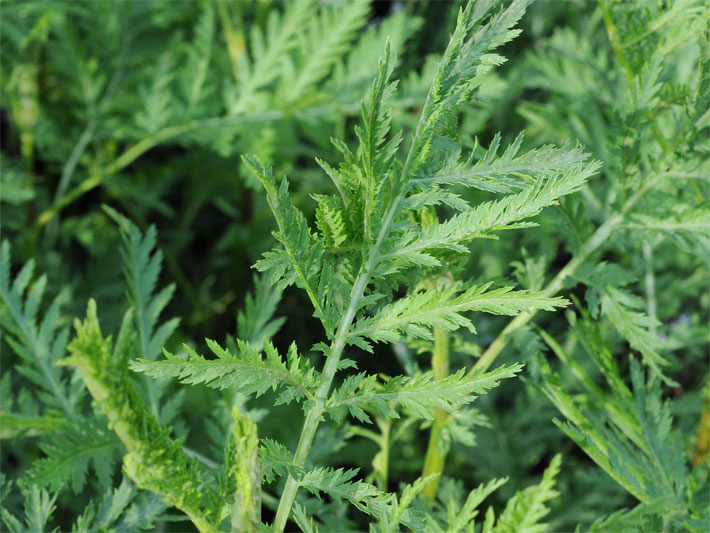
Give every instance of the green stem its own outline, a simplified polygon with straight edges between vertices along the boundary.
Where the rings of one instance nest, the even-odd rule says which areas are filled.
[[[231,17],[224,0],[218,0],[216,3],[218,14],[224,30],[224,35],[227,46],[227,50],[231,61],[234,79],[236,83],[240,83],[239,65],[245,52],[245,42],[243,32],[234,30],[232,23]]]
[[[441,409],[435,409],[434,420],[430,433],[422,476],[425,477],[434,474],[439,474],[426,485],[422,492],[424,496],[431,499],[435,497],[440,477],[444,467],[447,450],[447,446],[443,438],[443,432],[449,420],[449,413]],[[449,332],[440,328],[434,328],[434,348],[432,358],[432,366],[435,380],[440,380],[449,376]]]
[[[77,199],[96,187],[101,184],[104,179],[102,175],[96,174],[87,178],[68,193],[62,197],[60,201],[54,204],[40,214],[36,221],[36,226],[41,227],[48,223],[51,219],[63,209]]]
[[[650,243],[646,241],[643,244],[643,253],[646,270],[645,279],[645,287],[647,299],[647,308],[649,316],[653,321],[649,327],[649,331],[653,336],[657,336],[657,329],[656,325],[657,317],[657,309],[655,291],[655,280],[653,270],[653,251]]]
[[[387,492],[388,484],[389,454],[392,419],[386,418],[388,419],[378,419],[378,424],[381,434],[379,458],[379,463],[374,467],[379,474],[379,488],[383,491]]]
[[[370,250],[366,261],[361,267],[351,290],[348,307],[340,322],[322,373],[321,384],[317,392],[313,407],[306,417],[294,459],[296,467],[303,467],[322,415],[325,409],[325,405],[351,326],[372,273],[379,259],[379,251],[385,239],[389,233],[390,227],[408,190],[407,178],[413,158],[419,146],[419,138],[425,117],[428,111],[434,86],[433,84],[428,91],[410,147],[398,181],[392,189],[396,194],[384,215],[378,235]],[[298,482],[289,475],[278,507],[274,525],[274,533],[283,533],[298,489]]]
[[[261,529],[261,473],[259,469],[258,456],[259,441],[257,433],[257,427],[248,414],[242,414],[238,407],[233,407],[233,417],[234,422],[232,432],[234,443],[235,464],[232,468],[236,487],[231,519],[231,525],[232,531],[257,532]]]
[[[379,251],[388,233],[392,222],[407,191],[406,179],[418,142],[422,121],[421,116],[398,183],[399,191],[385,213],[379,233],[371,249],[367,260],[361,267],[350,294],[349,305],[339,324],[335,338],[332,344],[323,369],[320,386],[317,392],[315,401],[304,422],[296,453],[293,460],[297,467],[304,467],[321,416],[325,409],[325,404],[353,321],[366,287],[379,258]],[[298,489],[298,481],[289,475],[280,500],[274,524],[274,533],[283,533]],[[426,110],[433,90],[430,88],[423,109]]]
[[[321,417],[325,409],[325,405],[347,338],[349,330],[358,308],[378,256],[378,252],[403,195],[399,195],[391,205],[369,258],[361,270],[353,286],[350,296],[350,303],[337,329],[337,333],[332,345],[322,373],[321,384],[316,394],[316,398],[313,406],[306,417],[294,458],[294,464],[298,467],[303,467],[305,462]],[[274,533],[283,533],[298,489],[298,481],[289,475],[278,507],[274,525]]]
[[[337,335],[332,345],[323,370],[321,384],[317,392],[313,408],[309,411],[304,423],[294,458],[294,464],[298,467],[303,467],[305,462],[321,417],[325,409],[325,403],[343,350],[345,346],[349,328],[355,315],[360,298],[368,281],[369,276],[363,271],[358,277],[351,293],[350,304],[342,318],[339,326]],[[298,481],[289,475],[278,507],[274,525],[274,532],[279,533],[284,531],[298,488]]]
[[[708,382],[706,386],[706,391],[703,411],[702,412],[698,430],[695,451],[693,457],[692,464],[693,468],[707,461],[708,454],[710,450],[710,382]]]
[[[61,176],[55,194],[54,203],[58,203],[64,195],[78,164],[79,161],[92,139],[99,124],[99,121],[114,96],[123,77],[128,57],[131,39],[131,35],[126,32],[120,57],[111,79],[107,86],[103,96],[92,114],[84,130],[79,138],[63,168]]]
[[[619,38],[618,32],[614,20],[609,0],[601,0],[602,14],[610,43],[619,64],[620,65],[629,85],[633,85],[634,75],[631,67],[627,59]]]

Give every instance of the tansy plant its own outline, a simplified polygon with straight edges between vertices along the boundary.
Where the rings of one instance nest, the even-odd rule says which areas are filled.
[[[1,382],[3,434],[43,437],[43,458],[34,461],[18,485],[25,502],[25,521],[3,506],[2,519],[11,531],[45,530],[64,486],[81,493],[91,468],[106,496],[90,502],[73,524],[74,531],[133,531],[186,517],[198,531],[402,531],[544,531],[551,504],[570,486],[555,487],[563,465],[560,453],[546,457],[538,483],[505,494],[506,478],[492,476],[467,491],[446,466],[453,447],[463,446],[476,461],[475,434],[490,422],[472,404],[483,395],[496,399],[496,388],[516,381],[527,364],[524,393],[542,414],[553,405],[565,420],[554,423],[619,486],[612,489],[639,502],[630,510],[622,503],[584,520],[592,530],[702,530],[707,524],[707,406],[693,451],[683,444],[662,390],[678,386],[671,364],[672,353],[703,338],[689,333],[663,344],[653,256],[668,234],[692,260],[707,260],[710,237],[706,184],[697,185],[706,170],[709,84],[708,7],[688,1],[653,7],[602,2],[594,11],[614,56],[600,59],[585,45],[575,52],[572,34],[554,33],[547,46],[516,64],[529,87],[548,90],[538,103],[519,108],[534,137],[556,142],[527,150],[522,132],[506,145],[497,133],[486,148],[463,135],[471,102],[495,102],[496,68],[505,62],[500,49],[517,37],[529,0],[475,0],[461,8],[444,54],[425,68],[431,82],[415,108],[416,120],[396,120],[392,112],[406,101],[395,78],[398,46],[385,38],[374,80],[362,101],[354,145],[332,138],[341,161],[315,159],[332,186],[311,194],[315,222],[298,207],[288,179],[264,159],[246,154],[241,160],[260,184],[274,221],[276,246],[256,261],[257,278],[237,321],[238,337],[171,347],[180,320],[161,318],[176,286],[157,287],[163,260],[154,225],[144,231],[120,212],[104,205],[102,216],[119,226],[128,309],[115,336],[104,333],[93,298],[72,337],[62,314],[62,295],[43,307],[46,277],[34,278],[32,260],[12,276],[9,244],[4,241],[0,258],[1,319],[6,342],[19,358],[18,369],[35,394],[19,393],[13,409],[14,382],[6,372]],[[542,222],[548,241],[565,248],[567,256],[547,282],[545,256],[531,257],[525,248],[514,272],[522,288],[469,266],[510,243],[536,244],[518,235]],[[240,41],[227,23],[224,28],[236,77],[244,87],[231,101],[237,115],[262,102],[260,89],[272,83],[269,72],[293,72],[256,37],[254,64],[238,62]],[[207,398],[214,413],[206,424],[212,450],[187,445],[190,428],[181,412],[187,387],[172,395],[172,377],[186,385],[219,390]],[[274,317],[285,294],[297,290],[308,300],[318,342],[312,345],[280,338],[292,317]],[[570,106],[561,87],[543,83],[575,67],[591,85],[598,68],[611,69],[610,81],[591,94],[585,108]],[[279,106],[305,108],[307,89],[322,79],[331,67],[318,59],[274,93]],[[397,489],[389,478],[400,449],[414,445],[418,427],[420,460]],[[368,450],[369,473],[324,460],[347,445]],[[621,249],[639,243],[645,300],[634,294],[635,267],[620,265]],[[510,316],[510,323],[482,349],[471,340],[480,328],[491,328],[491,315]],[[203,66],[189,92],[189,114],[202,110]],[[359,2],[340,23],[348,35],[363,21],[365,6]],[[532,327],[528,324],[540,311],[564,318],[562,327]],[[259,433],[281,423],[296,429],[297,438],[279,440]],[[305,6],[287,5],[285,21],[299,26]],[[112,477],[116,455],[122,456],[123,482],[113,488]],[[604,132],[580,126],[582,117],[610,127]],[[393,363],[370,370],[373,358],[391,357]],[[502,510],[482,503],[503,493]],[[413,352],[429,354],[432,365],[418,363]],[[559,123],[546,139],[540,124]],[[542,430],[562,448],[569,442]],[[687,64],[671,66],[682,50]],[[14,486],[2,480],[6,501]],[[225,23],[226,4],[215,4]],[[212,10],[201,23],[210,31]],[[588,149],[564,138],[582,138]],[[521,438],[535,440],[529,425]]]

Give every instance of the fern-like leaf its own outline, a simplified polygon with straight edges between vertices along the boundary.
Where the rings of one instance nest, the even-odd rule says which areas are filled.
[[[34,262],[29,260],[12,280],[10,276],[11,260],[9,243],[4,240],[0,248],[0,325],[6,334],[4,338],[13,350],[25,362],[16,369],[38,387],[39,397],[45,405],[61,410],[67,416],[71,418],[75,413],[75,406],[83,391],[79,388],[72,389],[63,377],[61,368],[53,364],[64,355],[69,332],[62,325],[60,318],[61,298],[56,296],[40,321],[39,314],[46,285],[46,277],[43,276],[33,282]]]
[[[508,501],[504,510],[493,526],[493,514],[489,508],[482,530],[491,533],[541,533],[548,530],[548,525],[540,522],[550,511],[546,503],[557,498],[560,494],[555,488],[555,479],[560,470],[561,454],[554,457],[545,471],[539,484],[527,488],[517,493]]]
[[[347,378],[342,386],[333,392],[327,404],[331,414],[337,419],[342,419],[346,407],[352,416],[364,422],[372,422],[365,410],[369,410],[389,418],[399,418],[393,404],[398,404],[410,411],[414,416],[426,419],[433,419],[432,413],[436,407],[450,413],[460,404],[470,403],[479,395],[497,386],[500,380],[513,377],[523,368],[521,364],[499,368],[484,374],[465,373],[464,369],[439,380],[434,380],[431,372],[411,376],[399,376],[382,383],[377,380],[377,376],[360,374]]]
[[[261,351],[265,341],[270,340],[282,326],[285,321],[284,317],[273,318],[283,292],[280,287],[268,284],[264,278],[255,275],[253,278],[254,286],[253,292],[248,293],[245,299],[243,308],[238,311],[237,318],[237,329],[239,337],[250,343],[256,350]]]
[[[207,340],[208,347],[218,359],[212,360],[206,359],[189,347],[184,346],[188,356],[187,360],[165,351],[165,359],[157,362],[139,360],[131,363],[131,369],[144,373],[152,377],[177,377],[182,383],[195,384],[204,384],[212,388],[223,389],[227,388],[247,394],[259,396],[271,389],[282,389],[276,399],[276,404],[287,403],[304,398],[313,400],[318,381],[318,373],[298,353],[295,343],[290,346],[287,355],[287,361],[284,362],[274,346],[268,341],[264,343],[264,358],[249,342],[237,340],[239,354],[235,355],[220,346],[215,341]]]
[[[633,390],[631,395],[626,387],[615,384],[620,377],[610,381],[612,392],[621,405],[627,406],[630,416],[624,418],[621,422],[586,410],[580,401],[570,395],[560,384],[559,376],[552,373],[548,365],[541,360],[541,367],[545,381],[542,390],[566,418],[567,422],[554,421],[563,431],[621,486],[640,501],[655,508],[657,515],[678,513],[679,518],[688,512],[684,492],[688,481],[687,472],[680,441],[672,426],[673,421],[669,406],[662,401],[659,380],[646,385],[640,364],[632,357],[630,363]]]
[[[600,164],[592,162],[584,167],[565,171],[547,178],[542,178],[529,188],[518,193],[506,196],[498,200],[482,203],[473,208],[453,216],[443,223],[430,226],[421,230],[405,232],[400,237],[384,248],[379,267],[381,272],[386,272],[393,267],[393,262],[428,266],[440,265],[440,261],[431,253],[435,250],[447,249],[459,252],[468,252],[464,244],[473,238],[493,236],[494,232],[502,230],[533,226],[535,224],[524,220],[540,213],[542,209],[555,203],[562,197],[579,190],[593,173],[598,170]]]
[[[170,123],[173,117],[175,108],[171,103],[173,96],[172,86],[175,76],[175,56],[170,48],[162,54],[158,62],[152,82],[148,85],[141,87],[140,91],[142,99],[145,104],[144,108],[136,114],[136,125],[147,133],[153,134]]]
[[[656,320],[638,310],[644,306],[641,300],[626,291],[614,287],[610,285],[606,289],[601,301],[602,313],[607,317],[622,337],[628,341],[631,346],[642,354],[644,362],[652,368],[669,384],[676,383],[662,373],[662,367],[668,365],[668,361],[663,358],[659,352],[662,346],[661,340],[650,332],[649,327],[661,325]]]
[[[186,113],[187,117],[191,117],[195,109],[205,98],[208,93],[205,82],[208,76],[209,69],[215,32],[215,19],[214,8],[211,3],[206,3],[195,27],[195,36],[192,44],[187,50],[187,61],[189,70],[191,74],[190,84],[187,90],[187,102]]]
[[[288,79],[286,98],[289,102],[296,102],[307,93],[309,89],[326,76],[337,62],[346,52],[357,31],[362,27],[366,20],[369,9],[369,2],[365,0],[356,0],[336,9],[323,9],[317,17],[312,17],[305,31],[301,30],[303,37],[298,44],[298,66],[287,64],[290,68],[286,72]]]
[[[283,246],[283,249],[275,249],[265,254],[263,259],[257,262],[255,266],[259,271],[268,272],[269,281],[283,288],[293,283],[307,292],[317,316],[322,318],[325,316],[322,298],[318,290],[318,274],[320,270],[324,244],[322,240],[312,233],[304,216],[292,203],[288,193],[288,181],[284,178],[278,188],[271,167],[267,164],[261,164],[256,158],[244,158],[245,163],[259,179],[266,190],[268,203],[277,221],[278,231],[275,236]]]
[[[399,525],[403,524],[414,530],[423,530],[425,526],[423,514],[421,511],[409,509],[419,493],[423,491],[427,484],[431,482],[437,475],[432,475],[424,477],[420,477],[412,483],[404,485],[400,495],[392,494],[371,503],[368,507],[368,511],[377,518],[381,531],[388,533],[395,533],[400,530]]]
[[[332,92],[337,95],[338,101],[342,103],[357,101],[377,74],[381,51],[385,49],[388,41],[393,51],[403,50],[406,42],[422,25],[422,19],[401,11],[390,15],[378,25],[370,24],[351,49],[345,61],[335,65],[332,77]]]
[[[0,506],[0,517],[10,533],[21,533],[47,531],[54,533],[58,531],[57,528],[49,529],[47,525],[55,509],[56,494],[51,494],[35,485],[28,486],[20,485],[20,491],[24,499],[24,510],[25,516],[24,523],[9,512],[4,506]],[[10,482],[6,482],[3,474],[0,474],[0,486]],[[3,486],[3,491],[7,487]]]
[[[373,350],[365,338],[378,342],[398,342],[403,335],[415,338],[433,339],[432,328],[440,328],[451,331],[464,327],[475,332],[474,324],[463,313],[476,311],[502,315],[515,315],[523,311],[542,309],[550,311],[568,304],[564,298],[547,298],[538,293],[523,291],[514,291],[511,286],[489,290],[490,284],[474,286],[462,291],[460,286],[454,284],[448,287],[411,294],[381,308],[374,316],[362,318],[355,323],[349,337],[350,342],[370,351]]]
[[[154,527],[156,519],[162,514],[166,507],[160,500],[158,496],[147,492],[139,492],[129,479],[124,477],[121,483],[117,488],[107,491],[103,499],[98,506],[92,500],[72,527],[72,533],[98,533],[108,530],[118,533],[128,533],[132,531],[143,531]]]
[[[157,249],[157,231],[155,226],[150,226],[144,235],[130,220],[109,207],[104,205],[104,209],[119,226],[123,245],[121,251],[124,261],[124,273],[126,281],[129,301],[133,307],[141,357],[151,360],[155,359],[170,336],[180,323],[178,318],[171,319],[157,327],[160,315],[172,297],[175,288],[174,283],[155,293],[156,287],[162,264],[162,253]]]
[[[268,438],[265,438],[260,441],[259,456],[260,467],[263,479],[268,483],[272,482],[276,476],[283,476],[287,473],[295,477],[300,470],[294,463],[293,455],[285,446],[278,442]]]
[[[456,28],[440,63],[439,68],[422,111],[418,130],[412,152],[411,169],[415,172],[432,158],[431,151],[437,152],[435,139],[453,136],[455,118],[459,105],[469,97],[478,85],[481,75],[505,61],[502,57],[489,52],[514,38],[520,31],[513,28],[523,14],[529,2],[525,0],[514,0],[510,6],[491,16],[486,24],[481,23],[496,4],[493,0],[467,3],[464,10],[459,13]]]
[[[588,159],[588,155],[578,148],[545,146],[519,154],[524,136],[522,132],[505,150],[502,154],[498,155],[501,139],[500,133],[495,135],[487,151],[474,163],[459,160],[459,149],[453,149],[444,162],[433,173],[427,173],[431,165],[421,169],[411,182],[411,186],[426,188],[439,185],[460,185],[493,192],[510,193],[517,189],[525,189],[541,178],[565,171],[579,168]]]
[[[104,423],[96,418],[89,418],[80,425],[64,425],[49,435],[49,440],[39,445],[46,457],[35,461],[27,474],[29,480],[41,487],[48,486],[52,492],[59,492],[66,484],[70,484],[74,493],[78,494],[84,486],[90,463],[92,464],[101,486],[106,487],[111,485],[115,462],[115,452],[120,448],[120,443],[112,432],[107,429]]]
[[[478,507],[482,502],[487,497],[501,486],[507,482],[507,478],[495,479],[485,484],[478,487],[470,492],[466,500],[459,511],[457,513],[454,507],[450,504],[447,510],[448,520],[448,531],[459,531],[463,530],[472,523],[478,514]]]
[[[352,480],[358,473],[357,469],[346,470],[318,467],[303,474],[298,481],[299,485],[315,495],[325,493],[334,498],[347,500],[360,509],[364,502],[371,498],[378,496],[380,492],[376,487],[368,483]]]
[[[372,218],[382,211],[382,201],[376,201],[396,154],[397,149],[401,141],[401,134],[394,135],[390,140],[386,142],[390,128],[391,114],[388,110],[388,103],[398,84],[390,81],[395,61],[388,42],[383,57],[380,62],[378,74],[371,88],[369,98],[362,108],[363,128],[355,126],[355,132],[360,142],[358,153],[359,165],[363,180],[364,218],[363,222],[364,240],[369,243],[374,237],[375,226]]]
[[[285,66],[284,60],[288,55],[298,44],[297,38],[307,20],[315,16],[314,2],[310,0],[288,4],[282,16],[277,10],[272,10],[269,14],[264,33],[258,25],[254,25],[250,37],[251,59],[244,54],[240,59],[237,69],[237,76],[239,80],[238,96],[228,107],[230,114],[242,113],[250,109],[263,107],[259,98],[259,91],[274,83],[278,78],[284,75]]]

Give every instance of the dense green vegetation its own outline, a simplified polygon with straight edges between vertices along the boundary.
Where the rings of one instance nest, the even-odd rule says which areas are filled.
[[[709,531],[710,382],[708,377],[710,284],[710,6],[699,0],[568,2],[477,0],[465,3],[150,1],[7,2],[0,3],[1,152],[0,377],[0,520],[9,531],[539,531]]]

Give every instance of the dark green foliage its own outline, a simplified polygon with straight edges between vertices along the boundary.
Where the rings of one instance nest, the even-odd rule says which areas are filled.
[[[575,3],[488,0],[442,3],[164,1],[40,2],[10,0],[0,4],[0,226],[0,364],[0,520],[7,531],[431,531],[435,532],[650,531],[707,531],[709,522],[710,386],[708,381],[710,254],[710,8],[699,0]]]
[[[103,420],[95,418],[83,420],[81,426],[65,424],[59,427],[57,432],[48,435],[48,442],[39,446],[47,457],[35,461],[27,474],[30,481],[40,486],[48,486],[53,491],[59,491],[70,479],[73,492],[78,494],[85,483],[89,464],[92,465],[100,485],[104,487],[111,487],[115,464],[115,456],[111,453],[119,450],[119,446],[114,434],[110,432]]]

